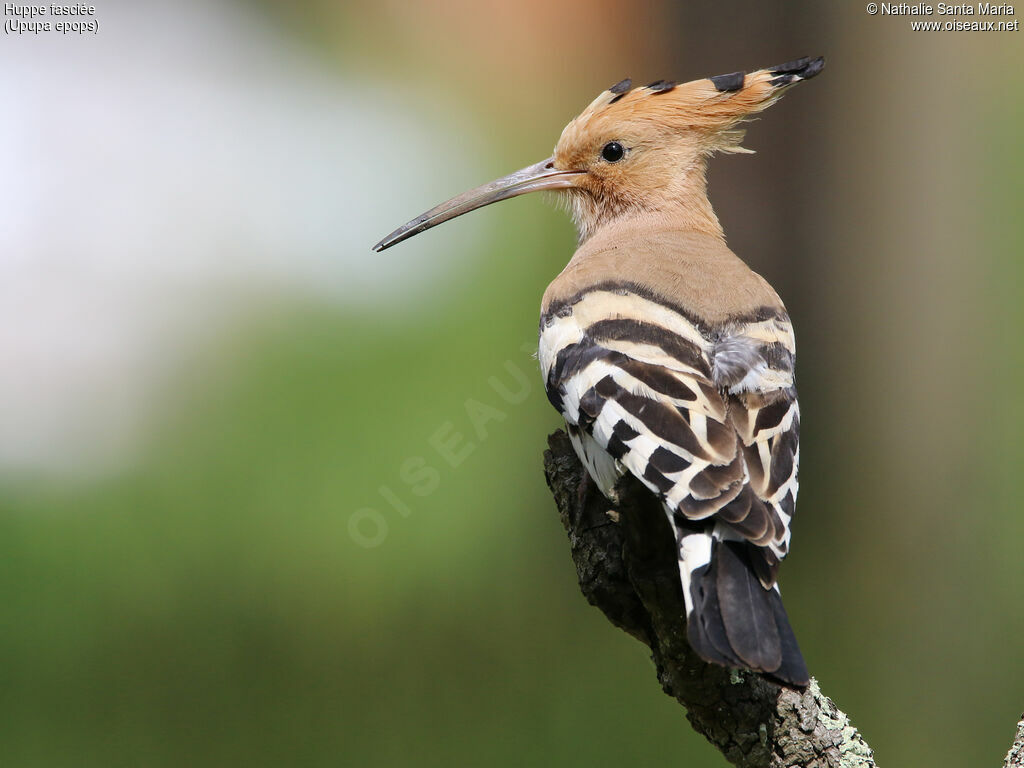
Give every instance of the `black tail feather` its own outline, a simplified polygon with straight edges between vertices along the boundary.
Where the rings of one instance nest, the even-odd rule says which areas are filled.
[[[690,644],[699,655],[706,660],[726,666],[744,666],[742,662],[736,657],[728,640],[719,605],[719,600],[714,577],[710,573],[710,566],[704,566],[693,573],[691,577],[691,594],[693,595],[694,609],[688,618],[687,631]]]
[[[723,622],[729,642],[737,656],[750,668],[768,671],[773,671],[781,665],[781,648],[773,610],[766,591],[755,576],[746,554],[744,545],[738,542],[717,542],[713,545],[712,559]]]
[[[768,593],[773,606],[776,625],[779,631],[780,642],[782,651],[782,662],[779,668],[770,674],[783,681],[799,686],[803,686],[809,684],[809,674],[787,615],[780,594],[772,588]]]
[[[704,659],[716,663],[760,671],[790,685],[803,686],[809,682],[809,676],[779,594],[775,589],[765,590],[754,571],[746,542],[713,541],[710,563],[694,572],[691,578],[692,613],[688,618],[688,638],[695,651]]]

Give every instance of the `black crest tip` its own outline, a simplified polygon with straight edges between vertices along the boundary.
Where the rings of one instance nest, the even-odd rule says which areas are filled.
[[[671,81],[662,80],[658,80],[647,85],[646,88],[656,94],[666,93],[672,90],[676,87],[676,83]]]
[[[787,85],[798,80],[807,80],[819,74],[824,67],[824,56],[812,57],[804,57],[770,68],[770,73],[774,76],[771,81],[771,85],[780,86]]]
[[[630,78],[626,78],[613,85],[608,89],[612,94],[619,95],[626,93],[630,89],[632,82]]]
[[[740,90],[743,87],[745,79],[745,73],[741,72],[734,72],[709,78],[719,92],[731,92]]]

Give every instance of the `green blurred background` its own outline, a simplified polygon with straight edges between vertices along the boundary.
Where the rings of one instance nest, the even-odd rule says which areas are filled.
[[[583,601],[540,464],[546,434],[557,426],[531,355],[541,292],[571,254],[575,236],[564,214],[531,196],[485,210],[376,256],[371,243],[439,200],[547,156],[563,125],[610,82],[684,80],[824,53],[828,68],[748,127],[753,155],[713,160],[710,192],[732,247],[781,291],[797,326],[803,423],[801,496],[793,552],[781,574],[787,605],[813,675],[862,730],[883,765],[998,765],[1024,703],[1020,478],[1024,347],[1021,342],[1024,59],[1020,33],[911,33],[908,19],[867,15],[861,2],[640,3],[350,2],[254,3],[98,4],[99,34],[78,39],[6,37],[0,45],[0,84],[6,103],[0,254],[0,761],[5,766],[354,765],[724,765],[659,688],[645,650]],[[456,438],[465,453],[453,467],[436,445]]]

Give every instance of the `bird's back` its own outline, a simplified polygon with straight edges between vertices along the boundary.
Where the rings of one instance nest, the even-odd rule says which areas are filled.
[[[691,643],[706,659],[763,670],[789,682],[804,683],[805,669],[775,587],[777,567],[788,550],[791,519],[796,501],[799,418],[793,375],[795,353],[792,329],[781,300],[769,284],[734,255],[719,237],[691,232],[669,224],[633,219],[602,228],[582,246],[545,293],[542,304],[539,357],[549,399],[562,413],[577,452],[603,493],[613,499],[616,481],[630,471],[663,501],[676,532]]]
[[[636,217],[603,227],[580,247],[565,268],[549,285],[543,296],[541,310],[545,315],[552,306],[560,306],[581,294],[604,286],[633,285],[692,316],[701,323],[709,326],[721,326],[759,314],[785,311],[781,300],[766,280],[752,270],[728,248],[720,237],[685,230],[652,216]]]

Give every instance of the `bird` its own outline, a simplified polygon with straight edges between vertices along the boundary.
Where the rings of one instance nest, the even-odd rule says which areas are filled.
[[[610,502],[619,502],[616,487],[628,472],[640,481],[639,491],[657,496],[675,535],[689,644],[704,661],[758,673],[797,688],[809,684],[807,667],[781,599],[777,571],[789,551],[798,487],[800,414],[795,383],[795,336],[785,305],[771,285],[731,251],[707,195],[706,162],[714,153],[743,153],[741,123],[775,103],[788,89],[822,72],[824,57],[804,57],[773,67],[677,83],[663,79],[635,89],[628,78],[606,89],[564,128],[551,157],[436,206],[391,233],[373,247],[378,252],[441,223],[484,206],[533,191],[553,191],[569,209],[578,233],[578,249],[541,297],[538,358],[548,399],[564,418],[569,437],[590,478]]]

